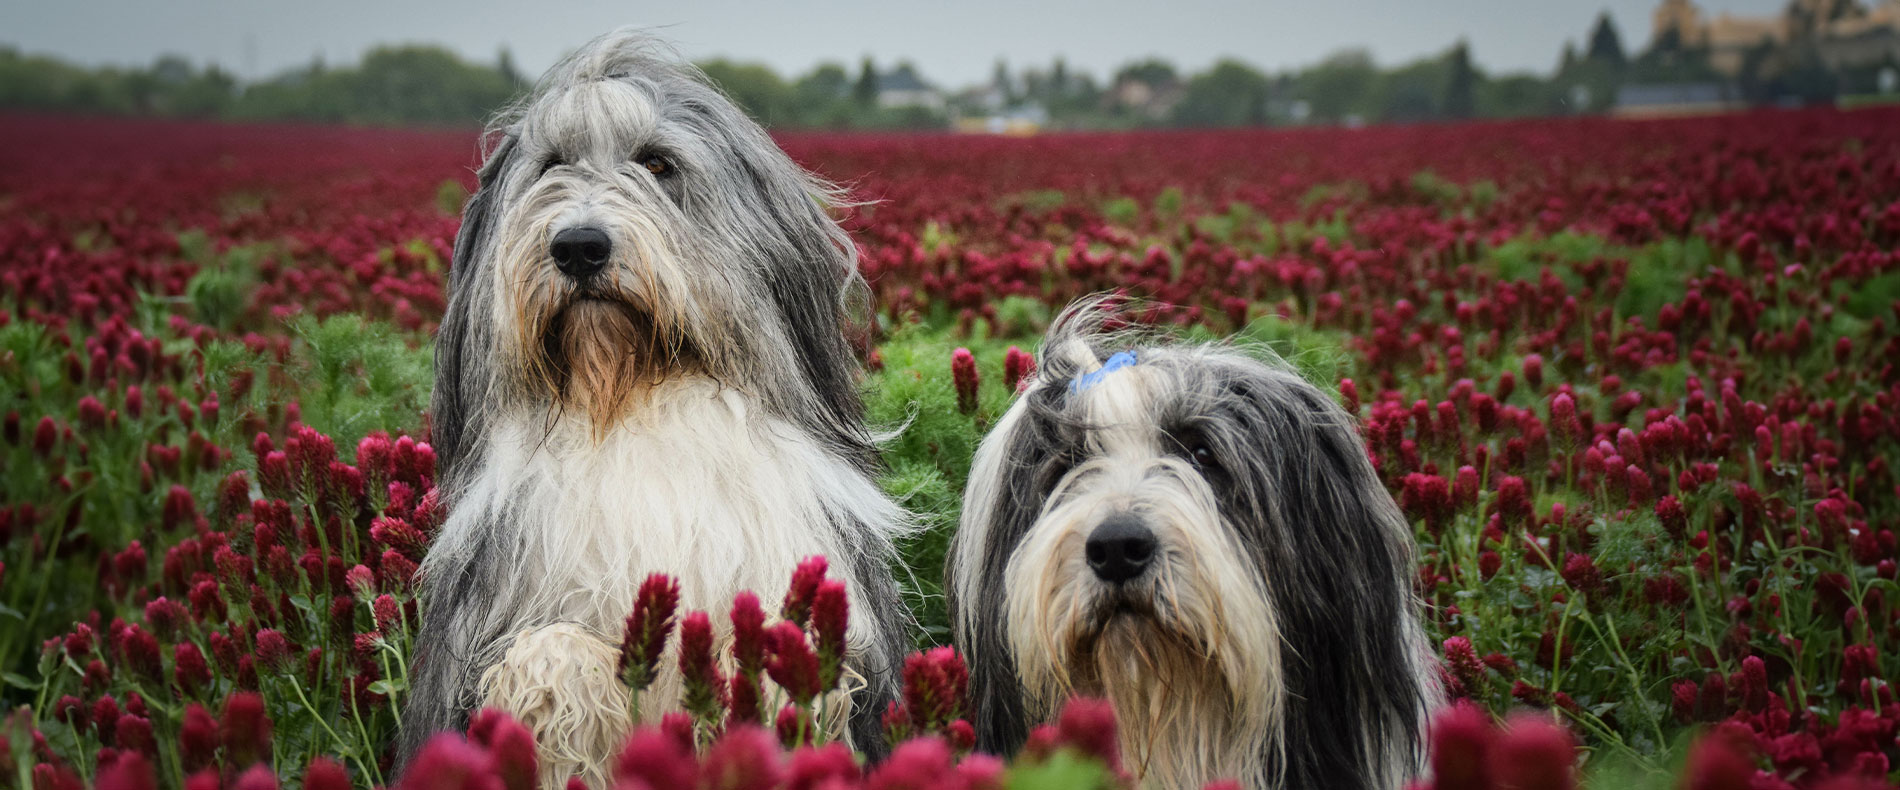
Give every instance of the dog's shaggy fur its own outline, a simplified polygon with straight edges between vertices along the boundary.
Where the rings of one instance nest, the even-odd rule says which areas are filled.
[[[1009,753],[1072,692],[1104,696],[1118,713],[1125,764],[1147,787],[1184,788],[1237,777],[1249,788],[1396,788],[1418,769],[1423,721],[1437,694],[1410,584],[1413,550],[1407,523],[1372,469],[1351,418],[1326,395],[1283,366],[1217,345],[1143,344],[1098,330],[1106,312],[1086,303],[1064,313],[1041,348],[1039,373],[978,449],[946,575],[957,639],[970,661],[980,749]],[[1127,559],[1108,551],[1140,548]]]
[[[404,727],[404,755],[435,732],[460,728],[478,705],[497,705],[532,724],[555,787],[571,772],[606,787],[604,768],[630,723],[612,660],[638,585],[648,572],[674,573],[682,583],[682,607],[724,612],[735,593],[748,588],[773,601],[802,557],[822,553],[849,583],[852,610],[849,667],[858,682],[846,733],[856,749],[878,751],[878,717],[895,693],[907,617],[890,572],[893,538],[907,521],[873,481],[877,456],[861,416],[857,362],[845,340],[848,306],[862,293],[853,244],[825,211],[840,193],[795,165],[761,129],[689,67],[642,34],[621,31],[591,42],[557,66],[497,126],[455,246],[448,311],[439,331],[432,419],[449,515],[423,566],[424,618]],[[554,243],[564,230],[592,234],[597,271],[569,270],[575,254]],[[644,712],[676,702],[678,677],[662,676]]]

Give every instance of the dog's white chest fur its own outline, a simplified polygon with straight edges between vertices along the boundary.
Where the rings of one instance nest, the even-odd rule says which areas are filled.
[[[797,561],[811,555],[841,556],[834,519],[853,516],[867,523],[892,523],[893,509],[871,482],[791,425],[768,416],[745,395],[700,377],[663,382],[620,424],[598,440],[580,415],[558,416],[550,428],[543,414],[525,414],[499,420],[484,464],[450,518],[444,537],[474,533],[473,522],[510,522],[520,548],[520,571],[529,581],[517,625],[568,620],[617,638],[639,585],[649,572],[667,572],[681,580],[681,609],[706,608],[720,618],[735,592],[751,588],[769,603],[782,592]]]
[[[848,558],[838,525],[845,518],[872,524],[897,524],[898,512],[868,478],[789,423],[771,417],[744,394],[703,378],[684,378],[654,387],[624,421],[599,438],[581,416],[516,416],[498,421],[480,471],[472,478],[432,554],[512,547],[511,578],[486,623],[468,623],[493,636],[474,645],[474,654],[489,656],[478,690],[480,706],[501,708],[529,726],[539,742],[543,787],[559,788],[574,774],[599,787],[610,781],[606,767],[632,724],[617,671],[617,647],[640,583],[652,572],[671,573],[681,584],[680,610],[704,609],[714,616],[717,649],[723,650],[731,631],[725,614],[735,593],[752,589],[770,607],[782,594],[798,561],[815,554]],[[676,707],[682,683],[670,648],[658,679],[643,697],[643,719]],[[832,570],[848,580],[852,608],[862,612],[859,581],[843,563]],[[876,637],[856,621],[848,637],[854,652]],[[478,536],[493,528],[506,539],[484,543]],[[831,723],[841,727],[846,703]]]

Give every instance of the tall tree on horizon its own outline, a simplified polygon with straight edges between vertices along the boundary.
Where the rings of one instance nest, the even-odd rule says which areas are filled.
[[[1462,36],[1447,55],[1447,76],[1442,108],[1447,117],[1455,119],[1468,119],[1476,114],[1476,85],[1481,77],[1472,66],[1468,42]]]
[[[1007,64],[1002,58],[998,58],[994,65],[991,80],[992,87],[998,91],[1006,105],[1015,103],[1018,97],[1016,92],[1015,83],[1010,74]]]
[[[1599,14],[1590,36],[1586,57],[1590,60],[1621,66],[1626,62],[1626,56],[1617,27],[1606,9]]]
[[[853,88],[853,98],[859,105],[870,106],[876,103],[878,96],[878,74],[871,57],[867,56],[862,59],[860,74]]]
[[[511,50],[504,44],[500,49],[497,60],[497,70],[511,85],[522,86],[526,84],[526,78],[519,71],[514,61]]]

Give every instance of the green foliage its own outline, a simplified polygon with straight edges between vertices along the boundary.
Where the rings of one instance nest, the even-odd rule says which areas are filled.
[[[1009,790],[1106,790],[1120,786],[1108,769],[1099,761],[1082,756],[1070,749],[1062,749],[1041,762],[1021,762],[1011,768],[1004,777],[1004,787]]]
[[[704,74],[764,126],[776,128],[869,129],[930,129],[943,127],[948,120],[939,112],[923,107],[884,107],[879,105],[879,71],[867,57],[855,82],[838,63],[823,63],[797,78],[785,80],[767,66],[716,59],[698,64]],[[913,67],[900,63],[898,71],[903,72]]]
[[[1325,238],[1330,243],[1336,245],[1344,242],[1351,235],[1351,229],[1343,211],[1337,211],[1330,217],[1316,220],[1310,223],[1288,222],[1280,226],[1278,236],[1282,245],[1293,249],[1308,244],[1315,238]]]
[[[288,327],[300,344],[288,371],[302,386],[300,401],[304,423],[336,439],[339,445],[352,444],[371,431],[420,428],[418,421],[428,403],[433,377],[432,347],[383,323],[368,321],[357,315],[342,315],[321,319],[301,315]]]
[[[272,375],[273,362],[233,340],[199,343],[172,335],[162,320],[138,319],[146,332],[164,340],[164,353],[185,359],[177,380],[145,382],[143,408],[133,409],[123,390],[101,392],[89,383],[68,378],[43,324],[20,320],[0,328],[0,412],[18,412],[30,434],[41,415],[72,428],[84,448],[84,475],[74,474],[63,484],[45,471],[78,448],[59,441],[45,458],[28,441],[0,446],[0,484],[15,501],[35,502],[45,515],[31,529],[34,539],[15,533],[15,547],[36,541],[48,550],[9,557],[0,590],[0,669],[19,672],[20,646],[39,640],[106,603],[91,566],[51,560],[65,545],[127,546],[133,539],[160,549],[176,537],[161,532],[163,504],[172,486],[180,486],[209,512],[219,480],[235,465],[249,465],[245,414],[280,414],[283,403],[300,402],[304,422],[331,436],[346,449],[370,431],[418,428],[432,382],[431,354],[425,339],[352,315],[320,320],[302,316],[288,327],[297,339],[278,374]],[[114,416],[104,425],[84,425],[76,405],[88,394],[101,398]],[[148,467],[152,445],[184,451],[180,464],[169,470]],[[160,384],[179,392],[194,408],[190,419],[156,399]],[[188,433],[225,450],[225,459],[208,461]],[[201,409],[203,394],[218,393],[216,417]],[[182,239],[187,254],[203,254],[197,238]]]
[[[1288,123],[1344,124],[1576,114],[1608,111],[1624,84],[1732,82],[1739,98],[1759,105],[1790,97],[1817,102],[1855,93],[1854,103],[1877,102],[1880,69],[1893,63],[1835,68],[1812,47],[1759,46],[1747,52],[1733,80],[1713,68],[1707,50],[1664,39],[1632,58],[1607,13],[1597,19],[1581,55],[1568,43],[1559,67],[1549,76],[1523,72],[1492,77],[1476,67],[1469,45],[1461,39],[1442,53],[1381,69],[1364,50],[1343,50],[1304,68],[1270,74],[1238,59],[1223,58],[1201,73],[1181,74],[1168,62],[1150,59],[1125,63],[1104,86],[1059,58],[1047,69],[1027,68],[1012,78],[1007,63],[1000,63],[991,84],[976,92],[944,92],[952,111],[880,105],[880,69],[867,57],[854,74],[841,63],[824,63],[801,75],[780,75],[762,64],[716,59],[699,64],[703,72],[762,124],[779,129],[942,129],[955,117],[982,118],[998,110],[1037,109],[1051,129],[1118,129],[1149,125],[1242,126]],[[177,55],[162,56],[151,67],[90,69],[0,46],[0,107],[253,119],[278,118],[369,123],[473,124],[484,120],[529,86],[504,48],[493,66],[468,62],[440,47],[411,45],[375,48],[360,64],[333,69],[321,61],[245,86],[215,65],[199,68]],[[1117,88],[1137,83],[1148,87],[1151,98],[1124,100]]]
[[[1341,123],[1351,117],[1368,116],[1374,90],[1381,76],[1369,54],[1363,50],[1346,50],[1329,56],[1316,65],[1296,73],[1292,78],[1294,95],[1308,102],[1313,121]]]
[[[1469,46],[1461,41],[1441,54],[1423,57],[1390,69],[1380,69],[1362,49],[1338,52],[1315,65],[1292,73],[1284,79],[1286,98],[1304,103],[1308,114],[1304,121],[1327,123],[1345,123],[1361,121],[1403,122],[1499,115],[1525,115],[1546,113],[1554,108],[1541,105],[1528,85],[1546,85],[1544,79],[1528,75],[1515,75],[1508,94],[1493,93],[1491,79],[1474,65]]]
[[[1455,119],[1471,118],[1476,112],[1476,86],[1483,76],[1472,66],[1469,45],[1462,38],[1445,57],[1447,71],[1441,104],[1445,116]]]
[[[1444,103],[1446,86],[1451,80],[1451,73],[1444,58],[1422,58],[1383,74],[1375,91],[1376,100],[1369,115],[1383,121],[1413,122],[1448,117]]]
[[[1233,336],[1233,342],[1244,346],[1263,348],[1290,365],[1309,382],[1327,392],[1337,392],[1339,379],[1357,377],[1356,357],[1349,346],[1350,336],[1342,331],[1321,329],[1292,321],[1274,314],[1268,314],[1257,318]]]
[[[1617,89],[1623,82],[1623,67],[1619,64],[1588,58],[1580,59],[1561,69],[1553,80],[1559,102],[1564,112],[1572,114],[1602,112],[1613,106]]]
[[[1232,243],[1244,232],[1254,227],[1257,221],[1256,213],[1251,206],[1240,202],[1233,202],[1228,207],[1227,211],[1218,213],[1206,213],[1194,219],[1192,223],[1197,232],[1225,243]]]
[[[1537,279],[1546,267],[1572,288],[1581,287],[1583,281],[1572,269],[1573,265],[1614,254],[1618,249],[1600,237],[1566,230],[1546,237],[1520,236],[1488,250],[1483,259],[1494,267],[1498,277],[1505,280],[1526,281]]]
[[[814,128],[843,128],[849,126],[854,110],[851,98],[852,83],[844,68],[836,63],[825,63],[793,81],[791,89],[793,107],[799,114],[799,125]]]
[[[1335,184],[1320,183],[1310,186],[1300,199],[1300,204],[1303,209],[1311,209],[1327,200],[1350,200],[1364,195],[1367,191],[1365,185],[1356,181],[1349,181]]]
[[[1067,194],[1057,189],[1044,189],[1025,192],[1004,199],[1005,205],[1017,205],[1034,214],[1044,213],[1061,207],[1068,202]]]
[[[201,231],[193,230],[180,235],[180,245],[188,259],[198,263],[199,270],[186,285],[185,297],[198,321],[207,325],[225,329],[234,327],[249,305],[248,295],[257,278],[256,266],[260,258],[268,252],[266,245],[256,244],[228,249],[222,255],[212,252]]]
[[[93,385],[66,377],[55,345],[41,323],[17,321],[0,328],[0,412],[18,413],[29,436],[42,416],[74,431],[73,441],[58,440],[43,454],[29,441],[0,445],[0,486],[13,502],[34,502],[42,515],[33,524],[17,525],[8,548],[44,547],[43,551],[8,552],[5,574],[0,576],[0,670],[21,671],[30,652],[22,649],[98,607],[101,592],[95,568],[61,559],[68,547],[92,545],[123,547],[136,538],[150,545],[168,489],[173,483],[205,496],[222,472],[216,462],[207,467],[184,436],[194,430],[225,446],[242,445],[229,437],[236,421],[230,417],[250,402],[229,396],[217,421],[197,415],[190,424],[178,410],[159,406],[155,387],[147,386],[144,407],[134,412],[121,393],[98,393]],[[188,341],[170,340],[165,352],[192,355],[191,378],[202,372],[206,385],[226,387],[239,369],[254,367],[258,360],[239,344],[221,341],[198,348]],[[183,451],[181,463],[155,480],[146,463],[153,445]],[[82,397],[103,395],[103,407],[117,413],[102,424],[84,424],[77,407]],[[86,474],[50,475],[47,470],[83,463]],[[172,386],[188,393],[182,381]]]
[[[1692,237],[1687,240],[1668,238],[1641,247],[1630,257],[1626,281],[1615,302],[1619,316],[1642,316],[1653,325],[1655,316],[1663,305],[1681,301],[1686,294],[1688,279],[1705,275],[1713,257],[1707,242],[1700,237]]]
[[[1039,300],[1024,296],[1009,296],[995,303],[996,321],[989,334],[1001,338],[1021,338],[1024,350],[1033,350],[1029,344],[1036,342],[1053,318],[1051,306]]]
[[[906,598],[923,629],[919,645],[947,642],[949,622],[941,587],[944,553],[960,515],[963,491],[974,450],[991,423],[1005,411],[1013,395],[1003,385],[1003,360],[1010,341],[985,337],[957,338],[946,328],[912,325],[901,328],[880,348],[885,367],[866,381],[867,414],[872,426],[895,433],[882,447],[887,470],[882,482],[884,489],[919,517],[918,532],[901,543],[902,567],[895,569]],[[959,412],[950,367],[951,354],[959,345],[971,349],[980,369],[979,408],[970,416]],[[1016,341],[1031,351],[1030,340]]]
[[[1476,92],[1476,116],[1493,118],[1522,118],[1558,114],[1561,109],[1560,93],[1549,79],[1525,73],[1503,75],[1479,81]]]
[[[1468,185],[1468,194],[1471,204],[1479,209],[1487,209],[1496,202],[1500,194],[1500,189],[1495,182],[1488,180],[1481,180]]]
[[[767,126],[788,125],[797,111],[793,88],[767,66],[754,63],[738,63],[722,59],[700,62],[699,67],[709,80],[750,113],[754,119]]]
[[[1448,207],[1459,203],[1463,200],[1464,191],[1459,185],[1443,178],[1429,169],[1414,174],[1409,183],[1413,193],[1427,201]]]
[[[1114,74],[1111,82],[1118,85],[1126,81],[1137,81],[1153,86],[1169,85],[1179,81],[1179,77],[1173,65],[1157,58],[1150,58],[1122,65]]]
[[[1131,227],[1138,221],[1141,211],[1141,206],[1134,198],[1122,196],[1107,201],[1103,203],[1100,210],[1104,218],[1117,225],[1124,227]]]
[[[1179,187],[1169,186],[1158,193],[1154,200],[1154,210],[1158,218],[1165,220],[1175,220],[1181,216],[1185,200],[1185,195]]]
[[[214,65],[200,70],[176,54],[161,57],[148,69],[105,68],[88,70],[50,57],[26,55],[11,47],[0,47],[0,107],[50,110],[153,114],[184,116],[214,116],[226,111],[238,95],[237,83],[231,75]]]
[[[414,45],[373,49],[356,67],[332,69],[318,62],[245,87],[216,65],[199,68],[177,55],[162,56],[151,67],[86,69],[49,57],[24,55],[12,48],[0,48],[0,107],[173,116],[290,119],[387,124],[403,123],[478,124],[522,88],[521,78],[507,70],[469,63],[440,47]]]
[[[1618,29],[1607,10],[1599,14],[1590,36],[1586,57],[1591,60],[1620,65],[1625,61],[1625,54]]]
[[[1174,110],[1173,117],[1177,124],[1187,126],[1236,126],[1265,124],[1267,117],[1267,102],[1270,84],[1266,76],[1241,61],[1224,59],[1215,64],[1210,71],[1192,77],[1188,80],[1184,97]]]
[[[479,122],[503,106],[520,88],[514,79],[493,67],[468,63],[445,48],[411,45],[373,48],[355,68],[328,69],[321,62],[248,87],[229,114],[241,118],[283,118],[377,124],[419,123],[432,124],[467,124]]]
[[[866,56],[861,63],[859,74],[852,86],[851,97],[854,103],[862,107],[869,107],[875,105],[878,95],[878,73],[875,65],[870,57]]]
[[[933,220],[926,222],[922,232],[920,242],[924,250],[928,253],[934,252],[939,249],[955,245],[957,241],[956,233],[937,222]]]
[[[445,214],[454,215],[459,215],[469,194],[468,190],[460,179],[445,179],[437,188],[435,199],[435,206]]]
[[[1896,302],[1900,302],[1900,271],[1891,271],[1850,286],[1837,281],[1836,288],[1851,290],[1846,299],[1846,312],[1862,319],[1871,319],[1890,312]]]

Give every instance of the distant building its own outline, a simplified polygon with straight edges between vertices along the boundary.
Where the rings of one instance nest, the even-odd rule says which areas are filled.
[[[889,109],[910,108],[921,108],[933,111],[943,111],[946,101],[942,92],[922,80],[908,64],[902,64],[894,70],[877,75],[877,102],[880,107]]]
[[[1826,67],[1835,70],[1878,66],[1900,60],[1900,0],[1879,0],[1870,8],[1855,0],[1792,0],[1780,17],[1735,16],[1724,12],[1710,19],[1690,0],[1663,0],[1653,14],[1655,37],[1651,49],[1689,49],[1706,51],[1710,68],[1733,79],[1743,73],[1752,51],[1784,51],[1796,46],[1812,46]]]
[[[1745,108],[1746,104],[1730,86],[1717,83],[1667,83],[1624,85],[1617,90],[1611,113],[1615,117],[1636,118],[1676,117],[1731,112]]]
[[[960,117],[955,120],[954,127],[957,132],[966,133],[1023,136],[1036,134],[1049,123],[1049,114],[1041,104],[1033,102],[983,115]]]
[[[1185,94],[1185,86],[1177,79],[1147,79],[1134,75],[1125,75],[1113,85],[1106,98],[1115,107],[1151,121],[1159,121],[1167,119]]]
[[[1007,90],[992,83],[970,87],[958,92],[954,98],[955,104],[962,108],[990,113],[1000,112],[1010,105],[1010,98]]]

